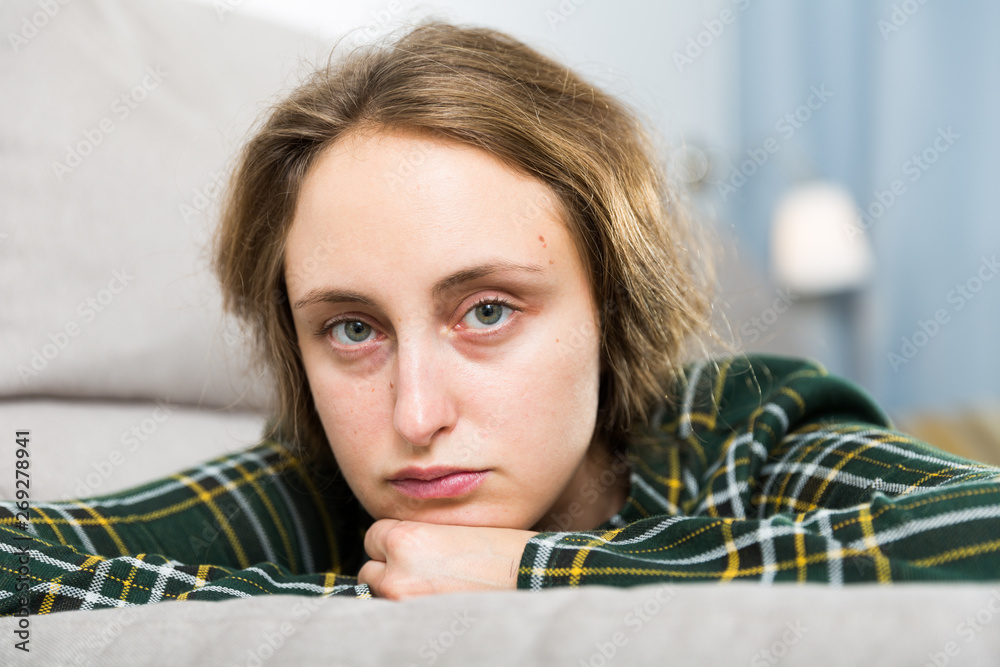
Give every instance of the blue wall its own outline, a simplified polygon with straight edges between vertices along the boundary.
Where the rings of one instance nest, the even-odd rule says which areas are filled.
[[[781,148],[725,202],[726,212],[748,253],[765,267],[768,261],[768,234],[774,205],[781,194],[802,180],[821,178],[844,184],[862,208],[871,209],[869,234],[877,259],[877,275],[857,299],[857,317],[839,325],[850,329],[848,335],[831,336],[854,348],[834,357],[854,359],[841,370],[863,384],[890,410],[909,410],[925,406],[947,407],[1000,398],[1000,268],[991,261],[1000,251],[1000,5],[988,2],[828,0],[793,3],[760,0],[739,14],[740,121],[742,145],[734,159],[774,136]],[[775,124],[804,103],[813,87],[832,93],[798,128]]]

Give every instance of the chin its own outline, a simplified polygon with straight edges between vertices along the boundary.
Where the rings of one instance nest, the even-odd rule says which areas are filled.
[[[408,508],[403,510],[387,514],[385,518],[413,521],[443,525],[524,529],[528,529],[529,521],[507,516],[502,512],[498,513],[485,508],[455,506],[443,507],[431,507],[413,510]]]

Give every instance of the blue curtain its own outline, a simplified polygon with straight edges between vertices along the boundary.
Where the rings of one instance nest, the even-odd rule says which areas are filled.
[[[878,261],[873,283],[856,298],[855,317],[841,323],[849,335],[831,337],[852,348],[834,356],[833,370],[847,374],[865,386],[892,412],[931,406],[946,408],[1000,397],[1000,206],[1000,2],[825,0],[798,3],[758,0],[740,12],[740,123],[743,144],[740,161],[770,138],[779,146],[764,165],[726,196],[725,209],[747,251],[767,267],[770,220],[777,198],[800,181],[817,178],[839,182],[855,196]]]

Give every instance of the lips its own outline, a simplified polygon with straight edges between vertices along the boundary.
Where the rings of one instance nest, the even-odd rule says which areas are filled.
[[[419,499],[459,497],[471,492],[480,486],[485,480],[489,470],[480,471],[459,469],[444,467],[420,468],[410,467],[399,472],[389,480],[391,485],[405,495]]]
[[[479,471],[443,466],[436,466],[427,468],[407,467],[388,479],[391,481],[409,479],[427,481],[453,474],[460,473],[474,473]]]

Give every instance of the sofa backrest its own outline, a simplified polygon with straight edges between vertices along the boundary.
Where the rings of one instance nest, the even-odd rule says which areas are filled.
[[[0,397],[35,396],[142,399],[168,398],[175,403],[264,409],[270,396],[267,385],[249,372],[243,332],[222,314],[219,288],[209,269],[208,238],[214,227],[227,170],[253,122],[311,63],[325,59],[330,44],[217,6],[147,0],[106,0],[70,3],[5,0],[0,9],[6,44],[0,50],[0,270]]]

